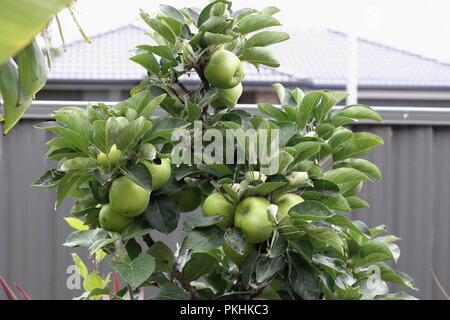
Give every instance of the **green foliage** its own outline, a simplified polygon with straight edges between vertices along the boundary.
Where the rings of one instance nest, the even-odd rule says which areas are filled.
[[[38,124],[37,128],[52,132],[58,136],[49,141],[48,158],[59,162],[57,168],[48,171],[32,185],[57,189],[57,208],[67,196],[76,198],[68,223],[77,230],[67,238],[65,246],[89,248],[90,255],[107,254],[110,266],[118,272],[127,283],[129,293],[142,286],[157,286],[161,291],[153,299],[221,299],[229,297],[247,299],[404,299],[412,297],[403,293],[389,294],[387,281],[415,290],[412,278],[387,266],[384,261],[397,261],[400,255],[396,236],[379,236],[388,229],[384,226],[370,228],[360,221],[352,221],[346,212],[368,207],[368,203],[358,197],[363,184],[381,179],[381,173],[375,164],[361,158],[383,143],[381,138],[369,132],[354,132],[346,125],[362,119],[381,121],[380,116],[368,106],[356,105],[343,108],[336,105],[346,97],[344,92],[288,90],[278,83],[273,86],[281,106],[259,103],[258,110],[264,117],[228,107],[210,108],[220,91],[205,79],[204,69],[214,52],[224,49],[255,65],[278,66],[278,62],[265,47],[289,39],[286,33],[262,29],[281,25],[273,15],[279,10],[271,6],[260,11],[249,9],[232,11],[231,2],[220,0],[209,3],[202,11],[161,6],[162,13],[152,17],[141,11],[141,16],[149,26],[154,43],[139,45],[132,60],[148,70],[148,78],[130,92],[132,97],[113,106],[98,104],[83,108],[68,107],[55,111],[55,121]],[[216,128],[222,138],[226,138],[226,129],[243,130],[279,129],[278,167],[269,171],[259,158],[255,163],[217,162],[211,155],[195,153],[190,158],[204,161],[172,166],[170,179],[159,190],[152,190],[152,174],[141,161],[157,162],[164,158],[173,158],[181,142],[172,140],[171,135],[176,129],[184,129],[183,141],[191,141],[201,132]],[[123,175],[151,193],[147,209],[119,233],[101,229],[98,222],[99,208],[109,202],[108,194],[111,184]],[[151,237],[155,231],[170,234],[180,225],[180,204],[204,199],[216,191],[233,209],[248,197],[254,197],[258,203],[271,204],[268,208],[244,210],[230,220],[228,228],[221,227],[225,217],[220,212],[185,216],[183,228],[187,235],[174,253],[164,242],[154,242]],[[197,88],[186,88],[181,78],[195,71],[202,81]],[[96,277],[91,275],[93,285],[85,285],[92,297],[105,292]],[[298,199],[281,215],[279,199],[288,194]],[[237,141],[230,148],[248,155],[245,142]],[[168,113],[156,118],[152,116],[159,106]],[[114,296],[122,300],[128,290],[121,290]],[[252,229],[242,227],[243,220],[250,221]],[[269,238],[256,235],[263,227]],[[202,141],[200,147],[207,151],[210,143]],[[195,120],[202,120],[200,129],[196,126]],[[140,237],[149,249],[141,247]],[[181,199],[183,194],[189,194],[189,198]]]

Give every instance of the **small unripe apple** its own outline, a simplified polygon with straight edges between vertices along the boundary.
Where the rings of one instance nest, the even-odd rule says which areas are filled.
[[[215,193],[208,196],[205,200],[203,204],[203,215],[208,216],[223,215],[226,219],[216,224],[222,229],[225,230],[231,223],[234,213],[234,206],[219,193]]]
[[[134,217],[139,215],[144,212],[148,205],[150,196],[150,192],[144,188],[133,182],[130,178],[123,176],[113,181],[109,191],[109,198],[112,209],[127,217]]]
[[[152,189],[154,190],[158,190],[163,186],[165,185],[169,178],[171,173],[171,167],[170,160],[168,159],[160,159],[160,164],[154,163],[155,162],[145,161],[143,162],[146,167],[151,175],[152,179]]]
[[[229,89],[237,86],[241,81],[243,77],[243,65],[239,58],[235,54],[230,51],[221,49],[213,53],[210,58],[204,69],[204,73],[206,78],[211,85],[215,87],[225,89]]]
[[[105,204],[101,209],[99,215],[99,220],[100,226],[104,229],[109,231],[122,232],[127,225],[128,225],[135,220],[131,217],[127,217],[121,214],[113,209],[110,204]]]
[[[268,220],[267,213],[267,209],[271,203],[267,199],[260,197],[248,197],[241,201],[236,208],[234,222],[235,226],[241,228],[245,235],[248,242],[253,244],[260,243],[268,239],[271,235],[274,228],[272,223]]]
[[[216,108],[223,107],[227,107],[231,108],[235,106],[237,103],[243,91],[242,83],[239,83],[237,86],[229,89],[219,89],[218,98],[211,103],[211,107]]]

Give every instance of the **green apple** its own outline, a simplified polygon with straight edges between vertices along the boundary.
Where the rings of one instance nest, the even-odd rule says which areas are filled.
[[[194,188],[185,189],[174,193],[172,196],[175,200],[181,212],[190,212],[196,209],[200,206],[202,200],[201,193],[200,189],[198,187],[194,187]]]
[[[154,190],[158,190],[163,186],[165,185],[169,178],[171,173],[171,167],[170,160],[168,159],[160,159],[160,163],[159,164],[154,162],[149,161],[145,161],[143,162],[146,167],[151,175],[152,179],[152,189]]]
[[[296,194],[288,193],[290,194],[285,194],[278,198],[275,203],[278,207],[277,217],[280,225],[281,226],[280,231],[282,233],[286,233],[293,232],[297,230],[292,224],[290,220],[288,212],[294,206],[304,201],[303,198]]]
[[[121,232],[128,225],[134,220],[133,217],[128,217],[121,214],[113,209],[110,204],[105,204],[101,209],[99,215],[99,222],[101,227],[106,230],[110,231]]]
[[[222,194],[218,193],[215,193],[208,196],[205,200],[202,207],[203,211],[203,215],[208,216],[222,215],[226,217],[226,219],[216,224],[222,229],[225,230],[231,223],[234,213],[234,206],[230,202],[226,200]]]
[[[257,180],[264,181],[262,182],[266,181],[267,177],[267,176],[262,173],[258,171],[250,171],[246,173],[245,176],[244,176],[247,181],[250,182]]]
[[[229,89],[219,89],[218,98],[211,103],[212,108],[227,107],[231,108],[233,107],[237,104],[238,100],[242,94],[243,90],[242,83],[239,83],[237,86]]]
[[[134,182],[129,178],[124,175],[113,182],[109,191],[109,198],[111,206],[114,210],[121,213],[122,215],[130,217],[138,216],[144,212],[148,205],[150,196],[150,192],[144,188],[140,186]]]
[[[241,81],[243,77],[243,66],[241,61],[235,54],[230,51],[221,49],[213,53],[209,60],[204,69],[204,73],[206,78],[211,85],[218,88],[226,89],[230,89],[236,87]]]
[[[241,228],[245,235],[249,243],[260,243],[268,239],[272,234],[274,227],[267,217],[267,209],[270,203],[267,199],[260,197],[249,197],[241,201],[237,207],[235,213],[234,222],[235,226]]]
[[[248,243],[245,251],[244,254],[240,254],[237,252],[230,246],[225,242],[222,247],[225,254],[237,265],[239,265],[251,252],[255,250],[255,246],[253,244],[249,243]]]

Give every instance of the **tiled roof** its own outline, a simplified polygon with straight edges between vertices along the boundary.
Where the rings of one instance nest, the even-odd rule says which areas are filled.
[[[128,59],[131,55],[131,51],[136,45],[150,43],[151,40],[148,35],[144,34],[144,30],[132,24],[114,30],[91,37],[91,44],[87,44],[83,41],[79,41],[69,44],[66,52],[54,59],[52,69],[49,74],[49,81],[64,80],[83,81],[81,80],[116,81],[133,81],[145,79],[146,75],[145,70],[140,66]],[[291,75],[271,68],[261,68],[259,74],[254,67],[248,64],[244,64],[245,81],[250,82],[296,82],[298,78]],[[196,80],[196,77],[190,77],[189,80]]]
[[[255,83],[304,83],[305,79],[315,86],[344,86],[346,82],[347,66],[347,39],[345,34],[329,30],[297,30],[288,32],[292,35],[290,40],[272,47],[276,57],[281,61],[282,66],[277,69],[261,67],[259,74],[252,65],[245,65],[245,81]],[[128,59],[131,55],[130,50],[139,44],[149,43],[150,39],[140,27],[131,24],[93,37],[90,45],[80,41],[70,44],[67,51],[54,60],[53,68],[49,75],[49,81],[138,81],[145,78],[144,69]],[[377,87],[423,87],[430,88],[450,87],[450,65],[407,52],[362,39],[358,40],[359,63],[358,80],[360,86]]]
[[[358,39],[358,82],[359,86],[382,87],[450,87],[450,65],[418,55],[363,39]],[[310,78],[315,85],[322,86],[345,85],[348,66],[348,44],[346,34],[330,30],[297,30],[290,32],[291,38],[286,44],[274,47],[275,56],[281,60],[282,64],[280,69],[302,77]]]

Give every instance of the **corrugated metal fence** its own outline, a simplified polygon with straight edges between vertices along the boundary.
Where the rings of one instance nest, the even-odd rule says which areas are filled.
[[[399,108],[379,107],[385,122],[381,124],[358,123],[356,129],[374,132],[384,139],[385,145],[375,149],[368,158],[380,167],[383,174],[383,181],[364,185],[362,197],[371,204],[371,208],[352,213],[353,217],[364,221],[370,226],[386,224],[390,231],[403,239],[399,243],[401,250],[398,269],[412,275],[421,291],[414,296],[424,299],[442,299],[442,295],[432,278],[432,269],[437,274],[443,286],[450,291],[450,237],[449,233],[450,221],[450,109],[426,108]],[[56,212],[53,211],[54,191],[29,187],[31,183],[54,164],[44,158],[47,148],[45,144],[51,136],[48,132],[32,128],[34,124],[47,118],[54,107],[81,103],[36,103],[22,121],[5,137],[0,137],[0,273],[8,282],[22,285],[34,299],[70,299],[79,295],[82,291],[68,289],[67,281],[72,271],[68,267],[72,264],[70,254],[74,250],[60,246],[71,231],[62,218],[69,215],[70,202]],[[168,238],[173,245],[183,236],[179,230]],[[240,106],[253,111],[256,106]],[[80,255],[87,250],[79,250]]]

